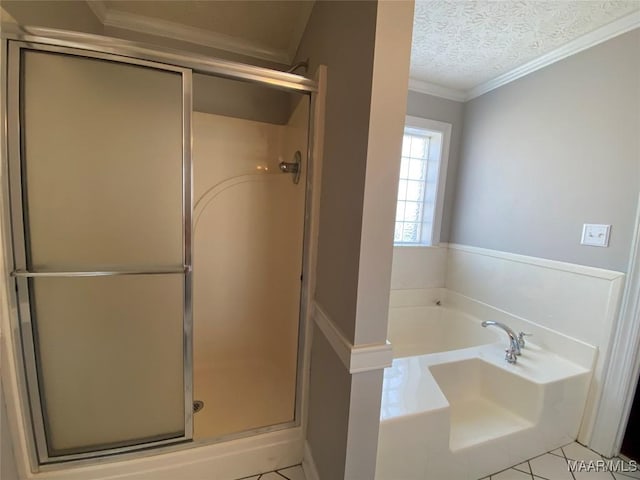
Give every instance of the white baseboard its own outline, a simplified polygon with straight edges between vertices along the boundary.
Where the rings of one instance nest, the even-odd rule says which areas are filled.
[[[317,470],[308,442],[305,442],[304,450],[304,454],[302,463],[302,467],[305,474],[306,480],[321,480]]]

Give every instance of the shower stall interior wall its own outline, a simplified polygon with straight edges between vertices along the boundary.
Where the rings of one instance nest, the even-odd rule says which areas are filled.
[[[306,203],[311,82],[301,77],[201,59],[155,63],[145,48],[119,56],[114,48],[79,49],[75,38],[71,43],[8,41],[6,137],[8,201],[10,205],[11,257],[7,259],[14,299],[14,344],[21,403],[33,429],[33,466],[133,452],[152,447],[183,448],[194,439],[202,445],[300,425],[301,324]],[[193,403],[199,400],[204,406],[194,414]],[[189,62],[202,67],[198,74],[188,67]],[[219,67],[226,77],[212,75]]]
[[[204,402],[204,408],[194,415],[194,439],[217,437],[295,422],[296,383],[305,201],[306,162],[302,163],[300,180],[295,184],[293,174],[282,174],[279,162],[293,162],[297,151],[306,159],[309,110],[309,96],[284,92],[218,78],[198,78],[194,90],[194,110],[193,124],[194,218],[194,400]]]

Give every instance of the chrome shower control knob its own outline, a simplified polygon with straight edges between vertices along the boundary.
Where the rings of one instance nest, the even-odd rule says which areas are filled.
[[[280,170],[284,173],[297,173],[299,169],[299,164],[286,162],[282,161],[284,162],[280,162],[279,166]]]
[[[287,162],[283,161],[279,163],[279,168],[282,173],[289,173],[293,174],[293,183],[298,184],[300,178],[301,172],[302,155],[300,151],[296,151],[292,162]]]

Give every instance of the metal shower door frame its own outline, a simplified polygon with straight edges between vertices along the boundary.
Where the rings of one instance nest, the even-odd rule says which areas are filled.
[[[310,250],[312,230],[317,231],[317,219],[313,215],[315,201],[310,194],[319,178],[312,152],[315,139],[314,113],[318,82],[295,74],[213,58],[204,55],[158,47],[146,44],[96,35],[41,27],[19,27],[12,31],[5,27],[0,44],[2,62],[0,74],[3,93],[0,97],[4,121],[0,126],[0,143],[5,159],[0,166],[4,177],[2,197],[3,235],[1,244],[8,269],[13,269],[14,248],[12,204],[8,189],[8,162],[16,153],[15,134],[7,97],[8,86],[16,72],[10,72],[7,59],[10,44],[18,43],[36,49],[47,47],[70,49],[84,56],[106,55],[120,61],[137,64],[152,63],[154,67],[169,70],[188,71],[191,78],[193,72],[247,82],[306,95],[310,98],[306,171],[306,178],[302,289],[300,299],[295,409],[293,422],[266,427],[222,438],[195,441],[186,439],[181,443],[144,445],[144,449],[115,449],[107,454],[65,459],[76,465],[92,465],[121,460],[147,457],[159,453],[167,453],[244,437],[250,434],[256,435],[292,427],[303,427],[307,408],[303,393],[308,387],[307,373],[310,361],[306,350],[310,332],[314,261]],[[7,282],[10,336],[9,347],[15,366],[10,375],[15,375],[16,384],[9,389],[12,401],[17,401],[21,412],[19,431],[26,444],[26,453],[32,472],[66,469],[64,461],[40,463],[33,419],[30,415],[29,392],[26,376],[27,367],[23,353],[19,311],[30,306],[17,296],[18,283],[28,281],[23,272],[15,272],[20,274]],[[190,78],[188,85],[190,98],[184,114],[184,138],[185,160],[191,167],[191,106],[192,86]],[[192,276],[190,266],[186,275],[185,306],[188,298],[190,323],[185,326],[185,350],[192,345]],[[188,193],[189,210],[185,216],[185,224],[189,238],[185,245],[191,247],[191,192]],[[192,353],[185,365],[192,392],[193,388],[192,372],[193,358]],[[194,428],[192,411],[189,403],[190,429]]]
[[[7,43],[6,98],[6,151],[7,155],[9,203],[13,257],[13,266],[9,268],[15,284],[20,343],[22,350],[22,360],[26,378],[26,387],[37,460],[40,465],[100,457],[189,441],[193,438],[193,379],[192,375],[193,357],[192,335],[193,329],[192,284],[192,218],[191,120],[192,112],[192,69],[98,51],[9,39]],[[23,166],[20,97],[22,70],[22,54],[24,50],[47,52],[108,61],[151,68],[180,74],[182,81],[182,253],[183,266],[99,271],[31,272],[27,270],[26,249],[27,234],[24,223],[24,216],[27,206],[23,204],[24,185],[22,175]],[[84,277],[138,275],[183,275],[183,336],[184,435],[131,445],[99,449],[90,452],[50,455],[47,443],[45,410],[39,381],[35,339],[29,292],[29,279],[36,277]]]

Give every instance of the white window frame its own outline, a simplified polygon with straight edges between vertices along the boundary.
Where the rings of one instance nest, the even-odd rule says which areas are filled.
[[[442,135],[442,140],[437,167],[437,177],[435,197],[435,205],[434,210],[431,236],[425,239],[421,234],[420,242],[394,242],[394,246],[401,247],[437,247],[440,242],[440,238],[442,223],[443,209],[447,175],[452,125],[448,123],[420,117],[411,116],[407,115],[405,121],[405,129],[411,128],[436,132]]]

